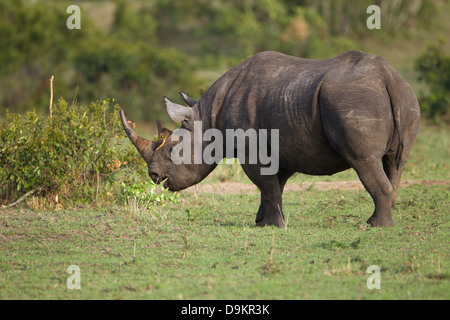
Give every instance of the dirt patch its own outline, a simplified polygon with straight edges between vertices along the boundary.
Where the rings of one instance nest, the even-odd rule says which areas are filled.
[[[222,182],[222,183],[199,185],[193,186],[181,192],[188,193],[234,194],[258,194],[259,192],[255,185],[236,182]],[[354,190],[365,189],[359,180],[355,180],[353,181],[321,181],[313,182],[291,183],[287,183],[283,192],[296,191],[303,191],[312,188],[319,190],[341,189],[342,190]],[[440,185],[450,185],[450,180],[403,180],[400,184],[400,188],[408,187],[415,184],[427,186]]]

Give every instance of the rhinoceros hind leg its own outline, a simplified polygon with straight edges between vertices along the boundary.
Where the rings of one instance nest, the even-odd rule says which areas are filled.
[[[383,168],[393,188],[393,192],[391,204],[392,208],[394,206],[396,202],[398,189],[400,184],[401,177],[403,170],[404,166],[402,163],[398,168],[395,162],[394,156],[388,154],[383,157]]]
[[[353,161],[352,166],[356,171],[362,183],[373,199],[375,206],[374,214],[368,219],[367,223],[374,227],[377,226],[393,226],[394,224],[391,213],[391,209],[394,193],[394,189],[382,167],[381,159],[369,158],[371,159],[363,160]]]

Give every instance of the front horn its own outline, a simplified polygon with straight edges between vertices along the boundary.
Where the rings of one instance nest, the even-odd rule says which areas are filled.
[[[152,141],[137,135],[130,127],[128,124],[124,114],[123,110],[120,110],[119,112],[122,124],[125,131],[127,135],[130,140],[134,145],[142,157],[148,163],[153,152],[152,150],[152,146],[153,142]]]

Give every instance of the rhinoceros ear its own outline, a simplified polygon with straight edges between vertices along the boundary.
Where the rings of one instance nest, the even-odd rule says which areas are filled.
[[[188,108],[184,106],[172,102],[166,97],[164,97],[166,104],[166,108],[169,116],[174,122],[178,123],[184,121],[192,121],[194,118],[194,111],[192,108]]]
[[[189,96],[189,95],[183,92],[179,92],[185,102],[191,107],[193,107],[196,103],[197,105],[197,101],[194,99],[190,97]]]

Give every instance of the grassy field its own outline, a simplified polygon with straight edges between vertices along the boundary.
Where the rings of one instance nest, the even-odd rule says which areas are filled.
[[[450,299],[449,268],[449,210],[450,184],[436,186],[414,185],[400,190],[397,205],[392,209],[396,226],[391,228],[370,228],[365,222],[374,210],[372,200],[365,190],[334,190],[322,191],[314,187],[284,194],[284,209],[288,229],[254,227],[254,221],[260,198],[259,194],[212,194],[197,192],[180,194],[180,202],[146,210],[133,210],[128,206],[102,203],[68,209],[41,205],[39,210],[31,210],[38,202],[32,196],[16,207],[0,210],[0,299]],[[404,179],[449,180],[449,128],[423,125],[404,174]],[[223,181],[249,182],[238,166],[223,165],[201,184],[214,184]],[[353,171],[349,170],[331,177],[294,176],[292,182],[327,180],[332,181],[357,179]],[[368,268],[374,265],[380,268],[381,289],[367,288]],[[69,289],[66,281],[73,275],[66,272],[73,264],[80,269],[81,290]]]
[[[400,199],[394,210],[395,228],[370,228],[364,223],[372,211],[372,201],[365,191],[318,191],[313,189],[300,193],[285,193],[285,212],[288,223],[288,229],[254,227],[254,215],[259,199],[258,195],[184,195],[181,203],[168,205],[151,212],[128,212],[118,206],[95,210],[57,211],[33,211],[26,209],[10,209],[2,212],[0,219],[1,251],[0,270],[0,299],[450,299],[448,266],[449,204],[449,187],[432,187],[414,186],[400,190]],[[81,290],[69,290],[66,284],[69,275],[66,271],[71,264],[80,267]],[[368,277],[367,268],[373,264],[380,268],[381,289],[369,290],[366,284]]]
[[[449,268],[449,204],[450,188],[448,184],[439,186],[414,185],[400,190],[397,205],[393,208],[394,228],[370,228],[365,222],[374,210],[372,200],[365,190],[337,190],[321,191],[314,187],[298,192],[287,192],[284,196],[284,207],[288,229],[254,227],[254,220],[259,201],[259,194],[235,194],[181,193],[179,202],[148,210],[134,210],[119,204],[100,204],[92,207],[58,210],[46,207],[40,210],[30,210],[33,199],[25,200],[22,206],[0,210],[0,299],[450,299]],[[423,126],[404,175],[405,179],[449,179],[448,128]],[[247,181],[239,166],[221,166],[201,184],[211,184],[223,181]],[[82,290],[69,289],[66,282],[70,276],[66,271],[72,265],[79,266]],[[336,176],[320,178],[298,175],[291,181],[342,180],[357,178],[351,170]],[[367,281],[371,274],[366,271],[372,264],[380,268],[381,289],[368,290]]]

